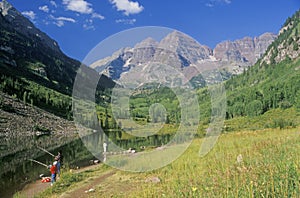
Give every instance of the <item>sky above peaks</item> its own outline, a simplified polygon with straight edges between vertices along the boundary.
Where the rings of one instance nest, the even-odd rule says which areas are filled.
[[[11,4],[25,16],[31,20],[36,26],[58,42],[63,52],[69,56],[78,60],[82,61],[89,52],[100,42],[108,37],[121,31],[144,26],[161,26],[175,29],[189,35],[202,44],[208,45],[209,47],[214,48],[216,44],[225,40],[234,40],[249,36],[253,37],[258,36],[266,32],[278,33],[282,25],[288,17],[293,15],[300,7],[300,0],[253,0],[249,1],[243,0],[187,0],[183,1],[175,0],[68,0],[6,0]]]

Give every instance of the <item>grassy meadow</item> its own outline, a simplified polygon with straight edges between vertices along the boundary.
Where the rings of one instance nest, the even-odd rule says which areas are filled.
[[[122,171],[100,164],[89,170],[80,172],[73,172],[65,169],[61,178],[54,186],[41,193],[36,197],[68,197],[72,196],[83,197],[176,197],[300,197],[300,134],[299,119],[294,109],[281,110],[277,109],[267,115],[260,117],[251,118],[247,117],[229,120],[225,122],[226,127],[231,127],[231,131],[225,131],[219,138],[217,143],[211,151],[204,157],[199,157],[199,151],[203,138],[195,138],[190,146],[180,157],[170,164],[161,168],[149,172],[135,173]],[[277,121],[276,114],[279,120],[285,118],[285,125],[276,125]],[[95,191],[86,193],[91,187]],[[19,193],[14,197],[22,197]],[[240,129],[240,125],[247,129]],[[289,123],[294,123],[291,127]]]

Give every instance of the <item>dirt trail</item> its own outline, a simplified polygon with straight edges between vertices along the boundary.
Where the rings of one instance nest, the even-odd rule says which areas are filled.
[[[50,182],[48,183],[42,183],[41,180],[36,180],[36,181],[25,186],[20,193],[21,195],[21,197],[25,197],[29,198],[33,197],[37,194],[43,191],[47,188],[50,187]]]
[[[84,198],[88,196],[89,195],[85,192],[91,189],[95,189],[95,187],[104,181],[105,181],[105,179],[115,174],[117,172],[115,171],[111,171],[95,179],[90,183],[82,187],[78,188],[73,191],[67,193],[61,198],[74,198],[72,197],[80,198]]]

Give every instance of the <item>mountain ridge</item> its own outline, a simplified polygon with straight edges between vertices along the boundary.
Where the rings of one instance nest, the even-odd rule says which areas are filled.
[[[8,2],[4,0],[0,3],[0,11],[3,17],[13,25],[15,30],[24,35],[28,37],[32,37],[36,36],[39,39],[44,43],[46,44],[46,46],[53,50],[57,52],[61,52],[60,48],[58,44],[54,39],[50,38],[47,34],[36,28],[35,27],[35,26],[30,20],[25,17]]]
[[[299,35],[300,28],[300,10],[293,15],[293,16],[288,18],[284,24],[279,32],[279,35],[277,40],[271,45],[270,45],[265,54],[265,55],[260,62],[260,65],[267,64],[274,64],[279,63],[287,58],[290,59],[294,59],[300,56],[300,33]]]
[[[107,88],[111,88],[115,86],[114,82],[103,75],[100,77],[98,73],[82,64],[78,61],[67,56],[61,51],[58,44],[54,40],[34,26],[33,24],[10,4],[4,0],[0,2],[0,91],[20,99],[26,103],[33,105],[65,118],[72,119],[72,111],[71,96],[73,92],[73,86],[80,67],[82,74],[94,79],[100,78],[97,89],[98,94]]]
[[[81,66],[86,67],[79,62],[79,61],[69,57],[62,52],[57,42],[46,34],[37,28],[35,26],[30,20],[25,17],[9,3],[5,0],[0,1],[0,23],[1,27],[0,34],[0,62],[2,68],[7,67],[2,73],[9,75],[5,70],[13,70],[19,71],[20,75],[26,75],[26,78],[30,77],[33,80],[39,79],[39,83],[68,95],[71,95],[73,85],[77,71]],[[112,87],[114,86],[112,82],[107,82],[108,87]],[[87,71],[92,73],[95,71],[91,70]]]
[[[146,70],[149,73],[144,74],[144,79],[149,81],[154,80],[151,72],[155,73],[155,70],[159,68],[154,66],[152,63],[160,63],[175,69],[184,74],[189,79],[208,69],[217,68],[224,70],[231,75],[240,74],[250,66],[252,66],[264,53],[269,45],[274,41],[277,36],[272,33],[266,33],[254,38],[246,37],[233,41],[224,41],[220,43],[213,49],[199,43],[192,38],[185,34],[174,30],[159,41],[157,41],[152,38],[147,38],[139,42],[133,47],[128,47],[122,48],[112,54],[112,55],[96,61],[89,66],[100,73],[105,74],[115,81],[120,82],[124,81],[129,83],[128,80],[138,78],[138,74]],[[172,75],[172,73],[168,73],[162,76],[162,79]],[[149,64],[152,64],[151,68],[149,70]],[[171,69],[167,72],[172,72]]]

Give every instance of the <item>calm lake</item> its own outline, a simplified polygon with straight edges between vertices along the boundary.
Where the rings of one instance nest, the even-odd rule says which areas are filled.
[[[54,158],[49,154],[38,148],[47,148],[48,151],[55,155],[56,155],[60,149],[63,153],[64,159],[64,166],[72,168],[79,166],[80,167],[88,165],[90,159],[94,159],[91,153],[85,147],[80,138],[61,136],[46,136],[29,135],[27,136],[9,137],[11,138],[4,137],[0,137],[0,198],[12,197],[14,193],[22,189],[27,184],[38,179],[40,174],[44,174],[45,176],[49,176],[50,172],[46,167],[34,162],[30,161],[30,159],[34,159],[45,164],[49,165],[53,163]]]
[[[79,138],[77,133],[71,137],[63,134],[57,135],[33,135],[8,137],[4,136],[0,138],[0,198],[12,197],[14,193],[22,189],[27,184],[40,178],[39,175],[43,174],[46,176],[50,176],[50,171],[44,166],[29,160],[34,159],[44,164],[49,165],[53,163],[54,159],[51,155],[39,148],[43,148],[56,156],[61,149],[64,158],[62,166],[70,168],[83,167],[89,165],[90,160],[96,159],[93,154],[102,159],[103,145],[105,140],[108,144],[108,151],[127,150],[133,148],[138,151],[141,151],[143,147],[153,147],[162,145],[168,143],[172,136],[168,134],[162,135],[155,135],[145,138],[142,137],[130,139],[117,139],[113,137],[113,142],[117,142],[118,148],[114,148],[113,144],[106,138],[104,139],[103,133],[99,132],[94,132],[89,135]],[[108,133],[111,134],[117,130],[109,130]]]

